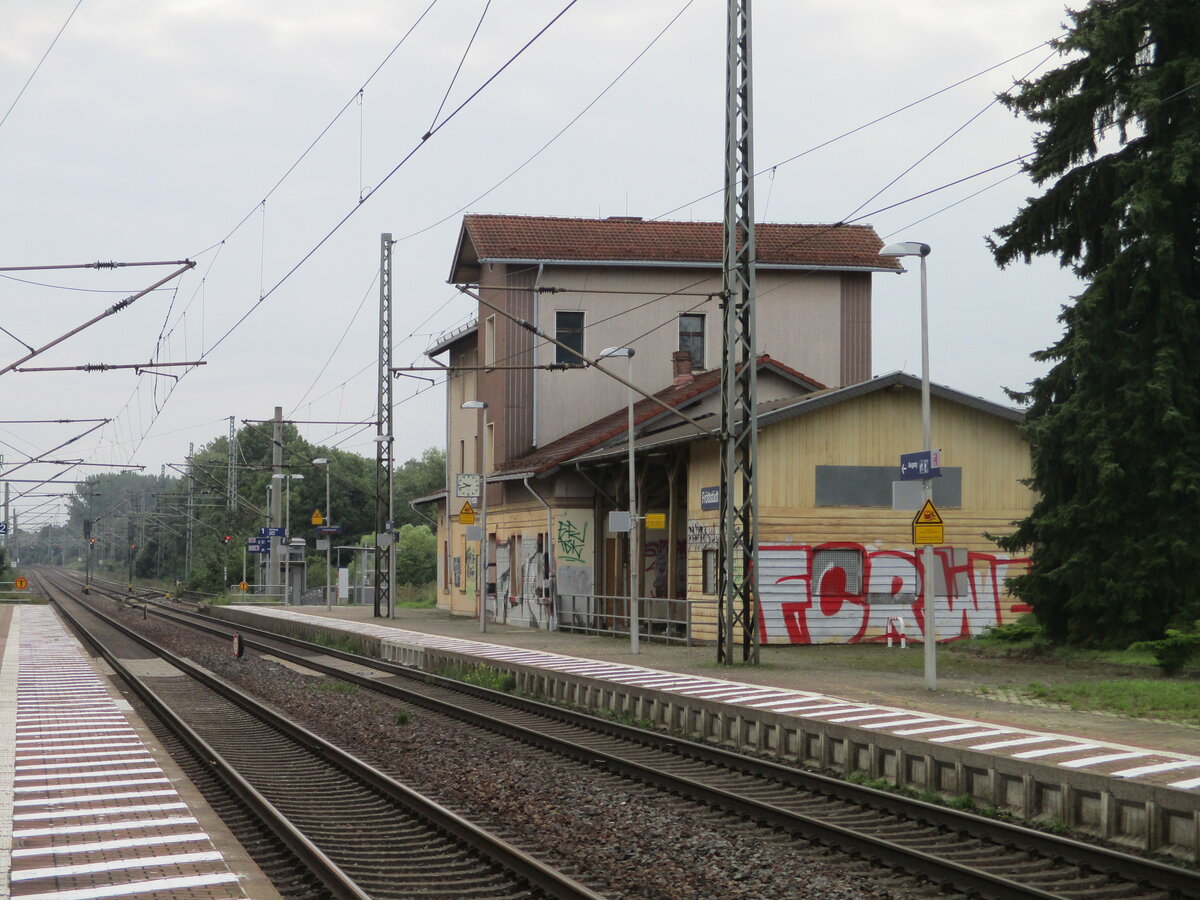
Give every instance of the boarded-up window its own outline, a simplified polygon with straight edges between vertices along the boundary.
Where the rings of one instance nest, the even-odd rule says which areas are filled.
[[[819,465],[815,467],[815,501],[817,506],[855,506],[892,508],[892,482],[899,480],[899,455],[896,466],[847,466]],[[962,507],[962,467],[944,467],[940,478],[933,478],[933,498],[936,505],[946,507]]]
[[[817,549],[813,555],[812,583],[815,591],[823,595],[830,594],[858,595],[862,593],[863,573],[863,558],[861,550],[854,548]]]
[[[706,594],[716,594],[718,589],[717,580],[717,549],[705,549],[702,554],[702,592]]]

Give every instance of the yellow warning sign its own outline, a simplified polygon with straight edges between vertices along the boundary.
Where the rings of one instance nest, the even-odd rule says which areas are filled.
[[[239,585],[240,591],[245,592],[248,590],[249,586],[248,582],[242,581]]]
[[[941,544],[945,543],[944,532],[944,522],[939,512],[931,500],[926,500],[923,506],[917,513],[912,522],[912,536],[914,545]]]
[[[459,520],[460,524],[469,525],[475,524],[475,513],[469,501],[463,503],[463,506],[459,513]]]
[[[22,591],[28,589],[28,580],[23,576],[17,576],[14,583],[15,590]]]
[[[645,518],[646,530],[665,530],[666,526],[666,515],[662,513],[647,513]]]
[[[318,508],[313,511],[311,518],[311,524],[315,526],[323,525],[325,521],[322,511]]]

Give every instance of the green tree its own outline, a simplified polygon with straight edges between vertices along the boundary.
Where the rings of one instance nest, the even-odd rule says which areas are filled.
[[[398,584],[422,585],[434,581],[437,573],[437,549],[436,536],[428,526],[405,524],[398,531],[396,537],[396,580]]]
[[[420,457],[412,458],[396,469],[393,479],[395,492],[395,520],[397,527],[407,524],[421,524],[427,521],[411,507],[409,501],[446,488],[446,460],[444,451],[437,448],[427,448]],[[424,511],[428,514],[430,507]]]
[[[1085,281],[1087,287],[1062,310],[1063,337],[1033,358],[1052,363],[1049,371],[1013,398],[1029,403],[1024,429],[1033,450],[1032,486],[1040,493],[1031,513],[1001,545],[1009,550],[1033,547],[1031,572],[1011,582],[1016,594],[1027,601],[1054,640],[1107,647],[1160,636],[1167,627],[1200,617],[1200,591],[1194,574],[1200,570],[1200,4],[1193,0],[1095,0],[1071,15],[1071,28],[1056,44],[1067,60],[1058,69],[1018,87],[1005,103],[1041,126],[1027,170],[1045,192],[1027,202],[1010,224],[998,229],[993,251],[1000,266],[1036,255],[1055,255]]]

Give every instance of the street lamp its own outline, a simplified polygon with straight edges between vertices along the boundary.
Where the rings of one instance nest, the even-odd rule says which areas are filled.
[[[634,655],[639,653],[639,625],[640,613],[637,593],[640,564],[638,557],[638,526],[635,473],[634,396],[632,387],[627,387],[627,400],[628,416],[627,420],[629,499],[629,574],[631,651]],[[626,357],[628,363],[627,374],[627,382],[633,383],[632,360],[636,351],[630,347],[609,347],[600,352],[598,359]]]
[[[277,473],[272,475],[272,479],[284,479],[287,484],[285,498],[285,527],[284,580],[283,584],[284,590],[284,605],[290,605],[290,579],[291,557],[290,512],[290,485],[293,480],[303,480],[304,476],[300,474]]]
[[[480,633],[486,633],[486,622],[487,524],[486,520],[487,504],[487,416],[488,402],[480,400],[470,400],[462,403],[461,408],[481,410],[481,444],[482,456],[480,464],[481,473],[480,484],[480,550],[479,554],[480,566],[478,575],[480,583]]]
[[[312,461],[314,465],[321,466],[325,468],[326,494],[326,520],[331,526],[333,522],[331,508],[330,479],[330,458],[317,458]],[[331,577],[330,572],[331,558],[330,547],[333,535],[326,533],[326,594],[327,610],[332,610]]]
[[[922,362],[921,403],[923,448],[927,453],[932,451],[929,363],[928,311],[926,258],[932,249],[928,244],[915,242],[903,242],[886,245],[877,255],[884,257],[920,257],[921,348]],[[937,634],[934,604],[934,557],[932,545],[927,544],[924,549],[923,588],[925,632],[924,656],[926,689],[933,691],[937,689],[936,670],[936,652]],[[922,479],[922,502],[930,501],[932,497],[932,479],[928,477]]]

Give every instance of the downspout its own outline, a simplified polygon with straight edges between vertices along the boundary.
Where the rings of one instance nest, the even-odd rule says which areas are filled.
[[[532,343],[532,383],[532,424],[531,445],[536,448],[539,444],[539,431],[538,427],[539,419],[538,387],[540,374],[537,368],[538,362],[538,343],[535,339]],[[540,286],[545,264],[539,263],[532,294],[533,310],[533,321],[540,324],[539,312]],[[549,542],[549,530],[546,538]]]
[[[409,504],[413,511],[434,526],[436,535],[436,529],[439,523],[434,519],[425,514],[415,505],[414,501],[410,500]],[[447,509],[449,506],[449,500],[447,495]]]
[[[548,600],[548,607],[551,613],[547,618],[547,630],[557,630],[556,601],[556,562],[551,547],[553,534],[552,529],[552,512],[549,505],[534,489],[529,481],[529,475],[522,479],[525,487],[546,510],[547,525],[545,550],[549,562],[547,579],[543,596]]]

